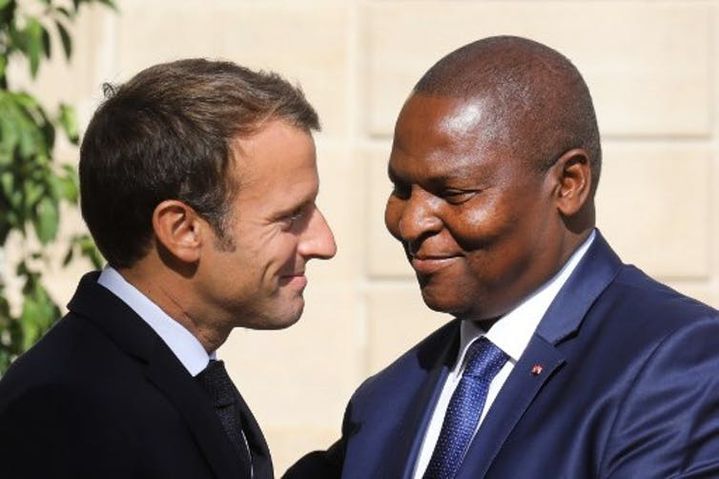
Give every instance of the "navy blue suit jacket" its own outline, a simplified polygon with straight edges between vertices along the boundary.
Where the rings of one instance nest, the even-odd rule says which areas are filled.
[[[689,478],[719,477],[719,317],[717,311],[652,280],[635,267],[623,265],[600,234],[551,305],[485,418],[458,472],[458,478]],[[287,472],[286,477],[336,477],[351,478],[410,478],[425,431],[446,376],[456,358],[460,325],[456,319],[435,332],[384,370],[367,380],[354,394],[346,411],[341,440],[326,452],[309,454]],[[533,365],[543,365],[540,375],[532,374]]]
[[[0,382],[0,478],[16,479],[83,478],[241,479],[249,476],[222,427],[208,396],[161,339],[131,308],[97,282],[98,273],[90,273],[83,278],[74,297],[68,306],[70,312],[29,351],[15,362]],[[248,440],[264,456],[255,458],[255,479],[270,479],[273,475],[269,451],[258,425],[250,413],[249,422],[244,425]]]

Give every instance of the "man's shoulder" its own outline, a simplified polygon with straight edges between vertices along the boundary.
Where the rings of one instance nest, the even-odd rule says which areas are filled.
[[[663,283],[652,278],[635,266],[624,265],[612,285],[608,288],[606,296],[613,302],[624,307],[637,316],[651,316],[656,321],[684,321],[699,320],[705,318],[714,318],[719,319],[719,311],[712,307],[682,293]]]
[[[15,361],[0,380],[0,405],[17,395],[26,394],[30,391],[42,391],[51,386],[57,391],[63,390],[62,385],[77,386],[83,383],[102,382],[106,376],[117,370],[118,362],[123,362],[122,356],[118,354],[117,347],[89,321],[70,312],[56,324],[32,347]]]

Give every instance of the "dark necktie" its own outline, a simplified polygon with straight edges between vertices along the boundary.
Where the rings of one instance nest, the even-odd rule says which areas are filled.
[[[468,350],[465,370],[459,383],[450,400],[442,426],[440,434],[423,479],[448,479],[453,478],[461,463],[473,437],[484,407],[490,383],[506,362],[507,355],[486,338],[482,337],[471,344]]]
[[[201,372],[195,378],[211,398],[216,413],[226,433],[239,455],[241,461],[248,471],[248,477],[252,477],[252,457],[243,429],[240,399],[239,393],[230,378],[224,366],[223,360],[210,360],[208,366]]]

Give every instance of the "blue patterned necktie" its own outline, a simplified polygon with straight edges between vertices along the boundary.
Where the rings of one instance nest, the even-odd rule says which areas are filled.
[[[453,478],[461,463],[472,439],[482,413],[491,381],[507,361],[507,355],[484,336],[471,344],[467,352],[466,366],[461,379],[450,400],[438,439],[423,479],[449,479]]]

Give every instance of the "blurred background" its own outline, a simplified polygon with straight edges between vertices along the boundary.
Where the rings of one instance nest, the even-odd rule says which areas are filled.
[[[590,1],[216,0],[116,0],[118,11],[94,5],[82,11],[71,31],[75,42],[70,63],[58,55],[41,67],[35,80],[18,65],[15,82],[49,104],[68,103],[77,109],[80,134],[102,97],[102,82],[124,82],[140,70],[155,63],[195,56],[229,60],[258,69],[274,70],[300,85],[320,114],[324,130],[316,136],[321,183],[319,203],[335,233],[339,249],[334,261],[310,263],[305,314],[298,324],[285,331],[263,332],[236,330],[219,353],[266,433],[279,475],[304,452],[328,446],[339,434],[343,408],[355,387],[449,318],[426,309],[400,248],[383,228],[383,208],[390,188],[385,171],[396,115],[414,83],[439,57],[472,40],[496,34],[517,34],[543,42],[568,56],[583,73],[593,95],[603,138],[604,163],[598,195],[598,226],[622,258],[681,291],[719,308],[719,130],[716,73],[719,57],[719,1]],[[60,267],[68,239],[85,229],[77,211],[63,209],[58,243],[50,247],[45,277],[51,296],[62,306],[69,300],[82,273],[92,267],[84,260]],[[20,237],[10,240],[0,255],[0,269],[10,292],[18,287],[8,263],[26,247]],[[58,139],[55,150],[58,161],[76,166],[79,152],[70,142]]]

